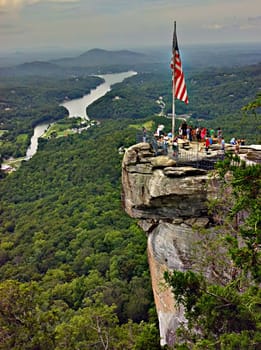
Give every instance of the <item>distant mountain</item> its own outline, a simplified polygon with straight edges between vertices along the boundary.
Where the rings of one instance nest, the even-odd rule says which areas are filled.
[[[51,59],[47,61],[43,58],[14,66],[0,68],[0,76],[18,76],[27,75],[62,76],[101,74],[116,72],[120,72],[133,69],[139,72],[154,71],[161,65],[168,69],[171,56],[170,48],[163,47],[147,50],[143,53],[129,50],[107,50],[96,48],[85,52],[77,56]],[[192,46],[184,47],[182,51],[182,62],[184,70],[212,67],[229,67],[255,64],[261,62],[261,48],[260,44],[247,45],[214,45]],[[9,64],[12,64],[12,59]]]
[[[125,65],[132,65],[150,63],[154,63],[159,62],[157,58],[150,55],[136,52],[127,50],[111,51],[96,48],[88,51],[76,57],[72,58],[66,58],[58,59],[51,61],[51,62],[64,67],[95,67],[100,66]]]
[[[161,60],[155,56],[149,54],[145,54],[127,50],[113,51],[109,51],[101,49],[93,49],[75,57],[69,57],[47,61],[34,61],[21,64],[15,66],[0,68],[0,76],[11,76],[34,75],[46,76],[53,75],[62,75],[87,74],[91,74],[101,72],[105,73],[111,70],[109,67],[115,67],[111,71],[134,69],[138,66],[145,66],[149,64],[157,63]]]
[[[35,62],[26,63],[19,65],[15,68],[18,70],[26,71],[35,73],[40,70],[43,71],[54,71],[61,70],[61,68],[59,66],[52,63],[41,61],[33,61]]]
[[[57,65],[56,65],[52,63],[40,61],[33,61],[35,62],[30,62],[11,67],[8,67],[0,69],[0,75],[14,75],[18,76],[25,75],[32,75],[36,76],[38,75],[42,76],[55,75],[61,74],[63,73],[63,69]]]

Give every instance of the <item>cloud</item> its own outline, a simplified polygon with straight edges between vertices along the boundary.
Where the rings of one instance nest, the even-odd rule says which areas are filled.
[[[20,7],[29,3],[29,4],[34,2],[34,0],[0,0],[0,7],[4,8],[8,8],[13,9],[11,8],[16,8]]]
[[[211,42],[217,42],[241,40],[252,40],[260,41],[259,37],[261,18],[258,11],[260,7],[260,0],[212,0],[0,0],[0,24],[3,28],[0,32],[0,41],[4,43],[5,47],[15,47],[21,45],[21,36],[12,34],[20,29],[23,34],[22,44],[27,46],[47,44],[83,45],[90,47],[97,46],[114,46],[122,47],[138,45],[142,46],[146,45],[169,44],[172,39],[173,21],[177,20],[177,30],[180,43]],[[10,36],[6,35],[9,30]],[[10,23],[10,26],[3,26]]]
[[[10,8],[8,9],[20,8],[27,5],[32,5],[38,3],[75,3],[81,1],[79,0],[0,0],[0,8]]]

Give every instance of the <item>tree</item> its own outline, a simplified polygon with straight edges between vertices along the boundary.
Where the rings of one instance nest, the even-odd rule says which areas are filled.
[[[222,185],[219,192],[220,196],[210,205],[211,213],[216,220],[215,235],[213,235],[213,228],[204,234],[201,244],[201,252],[203,256],[207,252],[204,248],[204,240],[208,238],[208,243],[217,249],[222,255],[215,254],[215,259],[221,260],[215,265],[222,269],[211,280],[204,276],[202,266],[202,273],[197,273],[192,271],[165,273],[165,279],[172,288],[176,302],[184,306],[187,323],[181,326],[178,333],[177,349],[220,349],[224,350],[249,349],[258,349],[261,339],[260,317],[261,294],[259,286],[261,278],[261,258],[260,254],[261,224],[260,198],[261,178],[261,165],[248,166],[236,156],[230,156],[218,165],[218,171]],[[228,266],[222,268],[222,259]],[[212,254],[210,249],[207,254]]]
[[[260,133],[261,127],[260,123],[261,97],[261,93],[259,93],[254,100],[250,102],[246,105],[241,108],[243,115],[241,122],[242,126],[254,135],[256,135],[255,139],[258,144],[261,142]]]
[[[0,350],[12,349],[16,350],[21,349],[42,349],[53,348],[53,339],[54,341],[51,325],[56,321],[52,310],[48,310],[45,312],[41,309],[40,305],[44,303],[39,297],[40,289],[36,282],[22,283],[12,280],[7,280],[0,283]]]

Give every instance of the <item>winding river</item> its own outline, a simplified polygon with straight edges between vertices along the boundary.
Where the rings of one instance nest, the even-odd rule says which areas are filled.
[[[34,128],[34,133],[32,137],[31,138],[30,146],[28,148],[26,154],[26,158],[24,159],[28,160],[36,153],[38,146],[38,140],[45,132],[49,126],[51,124],[40,124]]]
[[[99,75],[98,76],[104,79],[104,82],[95,88],[96,89],[91,90],[89,94],[85,95],[81,98],[79,98],[64,102],[60,105],[67,109],[69,113],[69,118],[76,117],[80,117],[84,119],[89,119],[86,111],[88,106],[111,90],[112,85],[121,82],[125,79],[132,76],[138,73],[133,71],[127,71],[129,72],[115,73],[111,74]],[[49,126],[49,124],[42,124],[35,127],[33,136],[32,136],[30,145],[27,151],[26,156],[26,160],[28,160],[37,152],[38,144],[38,140],[44,133]]]
[[[85,119],[89,119],[87,112],[87,107],[111,90],[111,86],[116,83],[120,83],[125,79],[134,75],[138,73],[132,71],[117,73],[101,75],[97,76],[104,79],[104,83],[101,84],[95,88],[96,89],[91,90],[89,94],[85,95],[81,98],[75,99],[68,101],[62,103],[61,106],[65,107],[69,112],[69,117],[80,117]]]

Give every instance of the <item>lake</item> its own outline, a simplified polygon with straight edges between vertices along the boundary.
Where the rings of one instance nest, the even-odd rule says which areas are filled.
[[[91,90],[89,94],[85,95],[81,98],[75,99],[68,101],[62,103],[61,106],[65,107],[68,110],[70,118],[75,117],[80,117],[84,119],[89,119],[87,112],[87,107],[110,91],[113,84],[120,83],[125,79],[129,77],[133,76],[138,73],[133,71],[127,71],[129,72],[115,73],[111,74],[97,75],[99,77],[104,79],[104,83],[101,84],[95,88],[96,89]]]
[[[70,118],[75,117],[80,117],[84,119],[89,119],[86,111],[88,106],[111,90],[111,85],[122,82],[126,78],[133,76],[138,73],[133,71],[129,71],[127,72],[99,75],[97,76],[104,79],[104,83],[101,84],[94,89],[90,91],[90,93],[85,95],[81,98],[75,99],[62,103],[61,106],[65,107],[68,110]],[[38,138],[41,137],[49,126],[49,124],[42,124],[35,127],[34,134],[31,139],[31,142],[26,154],[26,160],[28,160],[36,153],[38,145]]]

